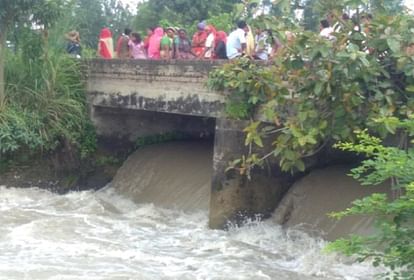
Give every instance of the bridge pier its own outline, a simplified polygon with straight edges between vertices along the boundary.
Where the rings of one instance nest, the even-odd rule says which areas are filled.
[[[226,171],[230,162],[244,155],[247,151],[244,142],[245,137],[243,130],[247,125],[246,121],[222,119],[216,119],[213,167],[213,173],[209,217],[209,227],[215,229],[226,229],[230,224],[241,225],[248,219],[260,219],[269,217],[292,182],[292,178],[289,174],[274,171],[279,169],[276,162],[267,162],[270,168],[266,169],[256,168],[251,171],[251,179],[249,180],[245,175],[241,175],[237,170],[230,170]]]

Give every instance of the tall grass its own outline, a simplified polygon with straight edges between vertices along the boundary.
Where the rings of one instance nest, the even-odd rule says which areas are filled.
[[[80,62],[66,55],[58,47],[49,51],[47,56],[40,54],[36,57],[26,53],[24,48],[17,53],[8,53],[6,60],[6,101],[0,110],[0,154],[9,154],[21,150],[33,152],[53,150],[60,145],[73,145],[83,152],[83,154],[94,148],[93,132],[87,116],[83,82]],[[85,138],[88,144],[85,146]]]

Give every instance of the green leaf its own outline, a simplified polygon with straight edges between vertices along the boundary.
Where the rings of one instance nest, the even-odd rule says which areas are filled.
[[[263,144],[262,140],[260,136],[255,136],[253,139],[254,143],[258,146],[262,148],[263,148]]]
[[[295,162],[295,166],[299,171],[304,172],[306,168],[304,162],[302,160],[298,160]]]
[[[390,49],[395,53],[399,52],[401,48],[400,42],[396,39],[392,37],[387,39],[387,43]]]
[[[315,86],[314,91],[316,95],[320,95],[321,91],[322,93],[323,84],[322,82],[319,82],[315,83]]]

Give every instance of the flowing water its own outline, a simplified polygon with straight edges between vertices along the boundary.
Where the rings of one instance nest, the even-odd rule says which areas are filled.
[[[294,228],[284,229],[272,220],[262,222],[252,221],[242,228],[233,227],[228,231],[211,230],[207,228],[207,219],[208,185],[204,182],[209,176],[211,149],[199,144],[180,143],[150,147],[140,152],[136,159],[142,163],[133,173],[130,164],[136,164],[133,155],[120,171],[113,185],[98,191],[73,192],[65,195],[60,195],[36,188],[22,189],[0,187],[0,279],[63,279],[150,279],[282,279],[298,280],[327,279],[373,279],[376,272],[367,264],[356,264],[342,258],[322,252],[325,242]],[[155,182],[168,182],[170,177],[174,178],[171,183],[173,190],[167,195],[151,190],[150,185]],[[141,171],[147,178],[137,192],[126,187],[127,177],[142,176]],[[180,191],[183,187],[187,191],[192,180],[196,187],[191,194],[198,203],[189,203],[190,196]],[[155,199],[152,203],[137,200],[135,196]],[[182,197],[173,196],[175,192],[183,193]],[[200,174],[201,169],[208,174]],[[178,150],[180,157],[175,157]]]

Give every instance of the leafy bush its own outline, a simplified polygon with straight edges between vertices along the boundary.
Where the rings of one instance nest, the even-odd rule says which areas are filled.
[[[377,231],[375,235],[364,237],[354,235],[348,238],[336,240],[327,247],[328,251],[338,251],[344,254],[357,256],[359,261],[371,260],[374,266],[384,265],[392,270],[386,274],[386,279],[413,279],[414,271],[414,156],[414,148],[401,149],[396,147],[383,147],[380,139],[368,135],[366,130],[357,134],[359,143],[344,142],[337,145],[339,149],[363,154],[368,157],[360,166],[352,170],[352,176],[364,185],[371,186],[386,182],[391,182],[396,193],[396,199],[388,197],[383,193],[375,193],[362,199],[354,201],[351,207],[341,212],[331,213],[332,217],[339,219],[346,216],[357,215],[371,215],[375,217]],[[414,136],[414,118],[404,122],[412,127],[410,134]]]
[[[392,17],[377,15],[369,26],[369,33],[356,32],[351,22],[337,22],[341,27],[341,31],[335,34],[337,40],[331,41],[323,38],[318,34],[297,29],[293,41],[289,41],[282,37],[284,46],[275,58],[272,65],[259,64],[245,59],[234,61],[211,73],[209,85],[214,89],[226,92],[232,117],[257,120],[257,115],[265,117],[272,127],[252,125],[258,129],[248,132],[260,137],[272,137],[273,155],[279,157],[282,170],[304,169],[304,158],[314,154],[323,148],[339,140],[351,140],[355,138],[353,130],[367,128],[383,137],[393,131],[393,119],[406,119],[414,110],[414,60],[413,53],[414,17],[402,15]],[[279,24],[277,19],[261,18],[267,27],[283,35],[284,24]],[[247,145],[255,144],[247,141]],[[253,165],[259,162],[251,161]]]

